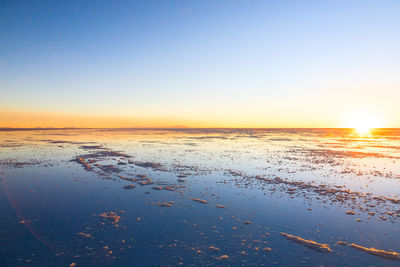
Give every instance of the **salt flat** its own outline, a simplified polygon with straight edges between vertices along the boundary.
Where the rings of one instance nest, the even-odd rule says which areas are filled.
[[[102,265],[158,266],[223,265],[241,266],[256,265],[307,265],[398,266],[400,257],[399,229],[400,213],[400,129],[378,129],[368,135],[361,136],[348,129],[148,129],[38,130],[25,131],[0,131],[0,138],[1,220],[0,237],[0,262],[1,266],[56,264],[78,266],[91,264]]]

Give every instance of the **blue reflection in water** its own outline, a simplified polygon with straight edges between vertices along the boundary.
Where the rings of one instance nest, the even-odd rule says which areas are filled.
[[[47,266],[75,264],[79,266],[96,265],[138,266],[217,265],[245,266],[252,265],[307,265],[398,266],[399,261],[392,261],[336,244],[339,240],[364,246],[388,250],[399,248],[398,209],[397,198],[399,182],[398,154],[400,143],[397,131],[362,139],[354,137],[351,132],[305,130],[223,131],[200,130],[176,131],[88,131],[74,130],[64,136],[62,132],[42,131],[1,133],[2,151],[0,155],[2,187],[0,198],[0,264],[4,266],[27,265]],[[334,252],[325,254],[285,239],[280,231],[329,245]],[[339,198],[343,193],[316,194],[316,189],[329,188],[358,192],[355,198]],[[73,160],[77,157],[83,157],[93,168],[90,172]],[[120,216],[118,222],[100,217],[103,212],[115,212],[115,216]],[[141,186],[140,181],[145,175],[153,184]],[[367,201],[375,196],[390,198],[393,202],[386,200]],[[99,157],[98,151],[119,152]],[[124,189],[123,185],[136,184],[135,189]],[[193,197],[206,200],[206,204],[193,201]],[[117,167],[107,174],[107,165]],[[101,146],[97,148],[82,147],[86,144]],[[356,215],[346,215],[347,210],[354,210]],[[156,191],[151,187],[164,187]],[[132,182],[126,178],[140,179]],[[132,157],[120,156],[120,152]],[[375,211],[375,216],[367,213]]]

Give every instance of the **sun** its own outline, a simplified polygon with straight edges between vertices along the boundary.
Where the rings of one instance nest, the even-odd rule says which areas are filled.
[[[373,127],[364,126],[361,126],[354,128],[355,132],[356,132],[361,135],[365,135],[370,133],[372,128]]]
[[[369,113],[370,112],[359,112],[351,115],[348,120],[347,127],[349,128],[353,128],[356,133],[360,135],[368,135],[370,134],[372,129],[382,127],[382,123],[380,119],[377,115]]]

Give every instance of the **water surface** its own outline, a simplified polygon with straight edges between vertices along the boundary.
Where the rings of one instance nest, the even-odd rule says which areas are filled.
[[[246,130],[224,129],[118,130],[90,130],[68,129],[62,130],[0,131],[0,265],[5,266],[70,266],[106,265],[129,266],[202,266],[206,265],[257,266],[322,266],[346,265],[357,266],[398,266],[400,261],[358,250],[350,244],[392,252],[400,252],[400,129],[376,130],[368,136],[359,136],[351,130],[325,129],[286,129]],[[332,252],[326,252],[286,238],[282,233],[328,245]]]

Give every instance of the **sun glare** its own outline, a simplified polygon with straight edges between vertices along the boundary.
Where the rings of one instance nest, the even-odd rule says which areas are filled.
[[[365,127],[362,126],[360,127],[355,128],[355,130],[358,134],[362,135],[369,134],[372,128],[370,127],[365,126]]]
[[[349,119],[347,127],[352,128],[353,128],[356,133],[360,135],[366,135],[370,134],[372,129],[382,127],[381,120],[375,115],[373,115],[369,113],[363,112],[364,113],[353,114]]]

